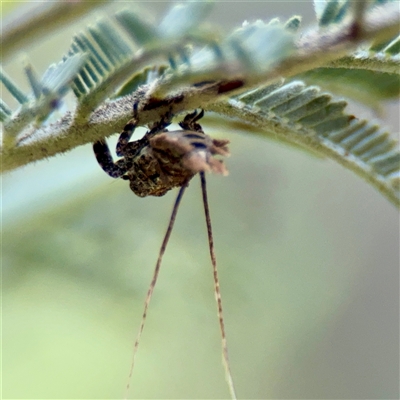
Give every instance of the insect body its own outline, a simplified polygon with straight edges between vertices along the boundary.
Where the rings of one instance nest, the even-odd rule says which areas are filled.
[[[210,171],[225,175],[227,171],[222,161],[215,158],[215,155],[227,156],[229,152],[227,145],[230,141],[213,139],[204,133],[197,121],[203,116],[204,112],[188,114],[179,124],[182,130],[170,131],[166,129],[171,123],[171,113],[165,116],[148,130],[142,139],[133,142],[129,141],[139,121],[135,117],[127,123],[119,138],[116,148],[116,154],[122,158],[114,162],[107,144],[104,139],[94,143],[93,148],[97,161],[106,173],[114,178],[120,178],[130,181],[130,187],[135,194],[141,197],[150,196],[162,196],[169,190],[176,187],[180,188],[161,247],[151,283],[146,297],[142,319],[138,334],[134,346],[132,361],[126,392],[127,397],[134,365],[134,361],[145,322],[148,308],[158,276],[162,260],[173,226],[181,199],[190,179],[196,174],[200,174],[210,253],[213,268],[214,288],[217,305],[222,342],[222,351],[224,367],[230,393],[232,398],[236,398],[229,364],[227,344],[222,309],[222,305],[213,240],[206,188],[205,171]]]
[[[130,188],[137,195],[141,197],[150,196],[161,196],[174,187],[180,187],[187,183],[196,173],[203,171],[211,171],[225,175],[227,171],[222,161],[215,159],[214,155],[227,156],[229,152],[227,147],[228,141],[212,139],[204,133],[201,127],[197,122],[203,115],[203,110],[199,114],[195,112],[186,116],[183,121],[179,124],[183,130],[169,131],[165,128],[171,123],[171,116],[167,115],[158,122],[146,133],[142,139],[132,142],[128,142],[136,127],[136,118],[129,121],[120,135],[116,149],[116,154],[124,158],[114,162],[106,142],[102,140],[95,143],[93,148],[98,162],[105,172],[114,178],[120,178],[130,181]]]

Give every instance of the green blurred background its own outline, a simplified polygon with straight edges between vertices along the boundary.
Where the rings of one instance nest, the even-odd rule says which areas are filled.
[[[231,158],[227,160],[229,177],[208,176],[209,194],[232,370],[239,398],[312,399],[393,399],[399,397],[399,226],[397,209],[358,177],[331,161],[315,158],[291,148],[239,131],[212,128],[202,124],[211,136],[231,139]],[[125,388],[134,340],[141,317],[143,304],[176,192],[161,198],[136,198],[124,181],[112,181],[98,166],[88,145],[70,152],[23,168],[3,176],[2,204],[3,218],[2,262],[3,266],[3,398],[35,399],[122,398]],[[131,398],[228,398],[221,360],[221,348],[199,181],[196,176],[185,195],[150,308],[131,385]],[[248,19],[303,15],[306,23],[312,21],[312,2],[220,2],[210,19],[226,30]],[[71,35],[85,24],[85,20],[29,50],[29,56],[40,74],[67,51]],[[399,131],[398,104],[390,104],[384,121],[395,133]],[[24,86],[20,59],[4,66],[7,72]],[[156,16],[162,14],[168,3],[141,3],[141,8]]]

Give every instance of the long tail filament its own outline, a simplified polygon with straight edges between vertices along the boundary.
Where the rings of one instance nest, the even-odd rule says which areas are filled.
[[[131,365],[127,382],[125,396],[124,398],[127,399],[129,391],[131,378],[133,373],[135,357],[138,349],[139,343],[144,327],[148,309],[149,305],[157,280],[159,273],[163,255],[167,246],[174,224],[179,206],[184,192],[187,186],[186,182],[180,189],[174,204],[167,230],[164,237],[159,253],[155,269],[153,275],[146,297],[144,305],[144,309],[141,322],[134,346],[133,350],[132,359]]]
[[[236,395],[233,383],[228,354],[227,342],[224,323],[222,304],[216,260],[208,202],[205,173],[200,171],[201,186],[208,236],[210,253],[213,270],[215,299],[216,298],[222,343],[222,355],[226,378],[230,393],[232,399],[236,400]],[[138,333],[134,345],[131,366],[126,387],[126,392],[125,399],[127,399],[134,367],[134,363],[140,340],[144,327],[149,305],[158,277],[163,255],[167,245],[173,228],[177,213],[182,197],[187,185],[187,183],[181,187],[174,204],[167,230],[162,243],[151,283],[146,296],[142,318]]]
[[[209,245],[210,255],[213,269],[214,285],[214,291],[217,304],[222,343],[222,356],[225,373],[230,393],[232,399],[236,400],[236,394],[231,373],[228,353],[228,349],[224,323],[222,304],[219,281],[214,247],[210,214],[209,210],[205,176],[205,172],[200,172],[201,186],[207,229]]]

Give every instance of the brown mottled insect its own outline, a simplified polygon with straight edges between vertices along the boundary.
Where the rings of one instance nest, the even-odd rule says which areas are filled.
[[[222,161],[213,157],[216,155],[225,156],[229,155],[228,145],[229,141],[213,139],[204,133],[198,121],[205,114],[202,110],[199,114],[195,111],[184,118],[179,124],[182,130],[168,131],[167,128],[171,122],[172,116],[170,112],[151,127],[141,139],[133,142],[129,141],[137,125],[138,120],[136,116],[126,124],[123,131],[120,135],[116,148],[116,154],[122,158],[114,162],[107,144],[104,139],[94,143],[93,148],[97,161],[106,173],[114,178],[120,178],[130,181],[130,187],[133,192],[140,197],[150,196],[162,196],[168,191],[176,187],[180,187],[173,209],[165,236],[161,246],[153,277],[149,287],[145,302],[141,324],[134,346],[131,368],[126,389],[128,394],[130,380],[133,372],[134,360],[144,326],[148,308],[158,276],[161,263],[173,226],[182,196],[190,180],[199,172],[201,183],[209,243],[210,254],[213,268],[215,294],[217,302],[218,312],[222,341],[222,351],[226,377],[232,399],[236,397],[230,370],[219,283],[213,241],[206,187],[205,172],[210,171],[221,174],[226,175],[227,171]]]

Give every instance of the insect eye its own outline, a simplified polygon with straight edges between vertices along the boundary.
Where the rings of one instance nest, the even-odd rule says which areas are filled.
[[[124,175],[120,178],[124,180],[129,180],[129,176],[128,175]]]

